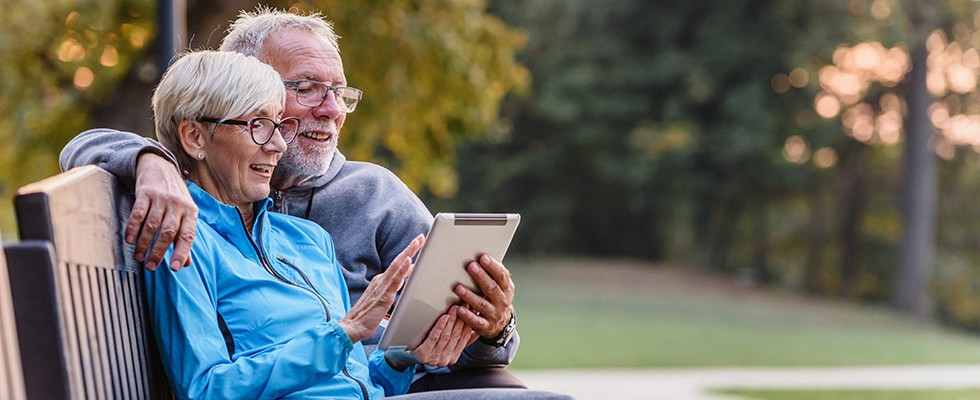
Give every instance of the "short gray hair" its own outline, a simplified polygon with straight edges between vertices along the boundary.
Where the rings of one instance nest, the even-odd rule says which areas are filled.
[[[241,11],[238,18],[229,27],[220,47],[221,51],[232,51],[262,59],[263,46],[267,38],[272,33],[284,29],[295,29],[311,32],[322,37],[339,52],[338,38],[331,23],[326,21],[321,13],[314,12],[304,15],[300,15],[285,11],[260,6],[253,12]]]
[[[284,108],[286,94],[280,76],[273,68],[253,57],[231,52],[199,51],[184,54],[169,67],[154,92],[152,100],[156,130],[159,141],[176,157],[182,171],[193,171],[195,165],[193,157],[188,155],[181,144],[178,129],[181,122],[185,120],[196,121],[198,117],[231,118],[256,112],[271,105],[275,106],[274,113],[280,113]]]

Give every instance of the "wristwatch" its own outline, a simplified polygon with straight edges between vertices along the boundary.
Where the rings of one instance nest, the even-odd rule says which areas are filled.
[[[485,338],[481,336],[479,339],[482,343],[496,347],[502,347],[507,345],[511,339],[516,328],[516,316],[514,312],[512,312],[511,317],[508,323],[495,338]]]

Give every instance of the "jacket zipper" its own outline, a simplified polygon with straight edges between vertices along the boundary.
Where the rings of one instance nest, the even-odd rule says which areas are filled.
[[[329,317],[329,311],[327,311],[327,303],[315,288],[304,272],[284,257],[280,255],[276,259],[295,270],[302,278],[309,288],[309,290],[317,296]],[[365,386],[362,382],[351,375],[348,370],[345,362],[345,365],[342,371],[347,378],[357,383],[360,388],[365,400],[369,399],[367,390]]]
[[[280,255],[276,256],[277,260],[290,267],[298,273],[302,278],[308,287],[304,287],[297,285],[295,285],[302,288],[312,293],[320,302],[327,316],[328,322],[330,318],[330,313],[328,309],[326,300],[323,297],[316,289],[308,278],[305,273],[301,271],[298,267],[293,264],[284,257]]]
[[[261,233],[262,229],[262,219],[259,219],[257,228],[259,232],[259,244],[257,245],[248,232],[244,218],[239,211],[239,216],[251,245],[258,255],[265,269],[278,280],[284,283],[304,289],[312,293],[320,302],[326,314],[327,321],[330,321],[330,314],[325,301],[312,287],[312,285],[304,273],[295,266],[287,261],[284,257],[279,256],[278,259],[298,272],[304,280],[310,287],[308,288],[299,285],[283,277],[272,269],[261,246],[262,237]],[[345,360],[345,364],[341,372],[349,379],[355,382],[358,386],[365,400],[370,399],[367,389],[363,382],[353,377],[349,372]]]
[[[342,371],[345,376],[350,379],[357,383],[360,389],[365,400],[370,400],[367,390],[364,384],[359,380],[350,375],[346,366],[346,361],[345,365]]]
[[[265,270],[278,280],[284,283],[295,286],[299,286],[277,273],[268,262],[264,253],[252,238],[247,229],[245,220],[239,211],[240,220],[250,243],[258,256]],[[261,232],[261,220],[260,218],[258,228]],[[260,236],[260,241],[261,239],[261,233]]]

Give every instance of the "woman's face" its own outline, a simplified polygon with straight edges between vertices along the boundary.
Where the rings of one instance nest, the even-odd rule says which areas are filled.
[[[204,135],[202,153],[205,157],[200,162],[196,179],[192,175],[192,180],[221,202],[238,207],[250,205],[269,196],[270,190],[270,180],[275,167],[287,145],[277,129],[270,140],[262,145],[256,144],[251,137],[247,126],[224,124],[214,124],[213,133]],[[267,117],[279,121],[278,107],[269,106],[256,113],[244,115],[232,119],[246,121],[256,117]],[[205,129],[213,123],[201,123]],[[192,158],[198,156],[191,153]]]

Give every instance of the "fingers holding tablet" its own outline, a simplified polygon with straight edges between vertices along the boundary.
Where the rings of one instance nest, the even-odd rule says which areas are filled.
[[[477,332],[482,338],[496,338],[508,324],[513,311],[514,285],[509,272],[500,262],[487,255],[481,255],[479,264],[475,262],[470,262],[467,267],[467,271],[479,288],[483,295],[478,294],[461,284],[456,286],[455,293],[470,307],[461,309],[459,316]]]
[[[445,366],[455,364],[465,347],[469,342],[473,331],[462,319],[458,318],[457,311],[461,308],[455,305],[445,314],[440,317],[437,322],[421,345],[411,352],[417,361],[424,364],[435,366]]]

